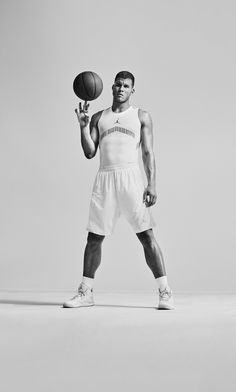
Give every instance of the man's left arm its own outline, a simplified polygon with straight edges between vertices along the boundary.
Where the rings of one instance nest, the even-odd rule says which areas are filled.
[[[153,130],[152,119],[149,113],[143,110],[139,110],[139,116],[141,124],[141,141],[142,157],[144,168],[147,178],[148,183],[143,195],[143,201],[146,205],[146,207],[150,207],[156,203],[157,196],[156,187],[156,169],[155,158],[153,150]]]

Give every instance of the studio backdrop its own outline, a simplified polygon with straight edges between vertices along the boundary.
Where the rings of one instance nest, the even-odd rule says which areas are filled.
[[[111,87],[116,73],[126,69],[135,75],[136,81],[132,104],[148,111],[152,116],[154,127],[154,148],[157,172],[157,204],[151,208],[157,224],[153,231],[163,252],[170,284],[176,292],[227,292],[235,290],[235,202],[236,198],[235,185],[235,88],[235,3],[231,1],[153,1],[137,2],[133,0],[88,2],[75,0],[7,1],[0,2],[1,84],[1,153],[1,257],[0,290],[74,290],[80,282],[87,235],[86,227],[92,186],[99,164],[99,149],[95,158],[89,161],[85,158],[80,142],[80,131],[74,111],[79,102],[72,90],[73,78],[83,70],[91,70],[99,74],[105,86],[102,95],[90,104],[90,115],[111,105],[112,99]],[[121,216],[113,235],[104,239],[101,266],[97,272],[95,287],[97,291],[151,291],[157,286],[146,264],[142,246],[126,220]]]

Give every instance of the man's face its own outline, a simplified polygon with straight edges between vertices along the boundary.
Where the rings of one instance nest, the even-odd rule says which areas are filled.
[[[134,91],[134,89],[132,85],[132,80],[128,78],[126,79],[119,78],[117,79],[116,79],[112,87],[114,100],[121,103],[124,102],[126,102],[130,97],[130,96]]]

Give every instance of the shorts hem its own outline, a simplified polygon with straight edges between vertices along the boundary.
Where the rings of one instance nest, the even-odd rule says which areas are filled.
[[[99,231],[101,230],[98,230],[87,227],[86,230],[89,232],[99,235],[105,236],[109,236],[113,234],[113,232],[104,232],[106,233]]]
[[[156,224],[152,224],[152,225],[145,226],[141,228],[136,229],[134,228],[135,233],[140,233],[147,230],[154,229],[152,228],[156,227]]]

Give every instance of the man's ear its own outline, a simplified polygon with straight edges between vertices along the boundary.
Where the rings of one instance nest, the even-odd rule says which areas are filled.
[[[132,87],[132,93],[136,92],[135,91],[134,87],[133,89]]]

